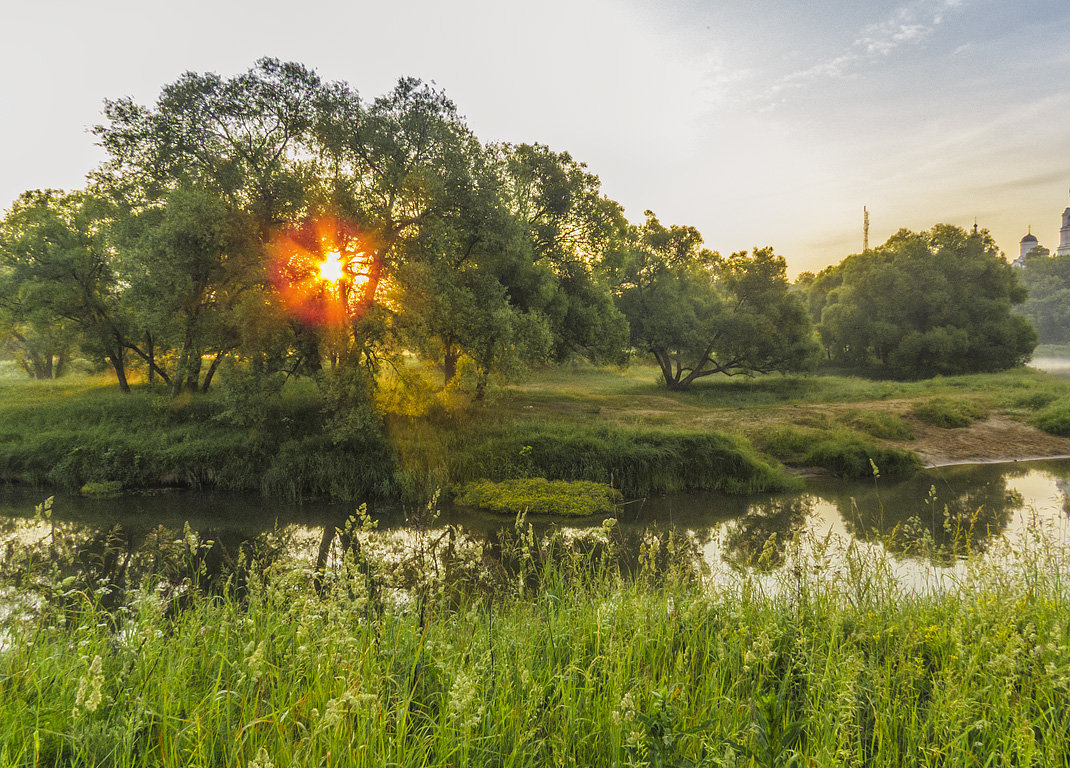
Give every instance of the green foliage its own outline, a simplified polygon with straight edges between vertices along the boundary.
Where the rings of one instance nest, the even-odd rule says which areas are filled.
[[[606,427],[580,428],[573,424],[545,424],[514,425],[503,431],[486,432],[458,447],[450,460],[452,482],[466,482],[484,478],[501,480],[518,477],[544,477],[551,480],[585,480],[617,487],[628,497],[696,489],[713,489],[733,493],[750,493],[795,488],[800,482],[784,470],[761,459],[743,440],[716,433],[678,430],[629,429]]]
[[[839,434],[822,439],[807,452],[806,463],[827,469],[839,477],[856,479],[873,476],[879,472],[881,476],[895,476],[908,475],[922,468],[922,462],[915,453],[901,449],[882,445],[862,436],[846,434]]]
[[[1063,397],[1042,408],[1034,417],[1033,423],[1041,429],[1052,434],[1063,436],[1070,436],[1070,397]]]
[[[999,370],[1023,364],[1029,358],[1037,339],[1027,321],[1011,313],[1012,306],[1023,301],[1026,295],[1011,267],[1004,261],[988,232],[970,234],[954,226],[939,225],[922,234],[902,230],[877,249],[850,256],[838,265],[823,270],[807,287],[811,310],[828,356],[838,363],[862,370],[878,369],[896,377],[920,377],[941,374]]]
[[[728,375],[793,371],[807,368],[818,352],[801,298],[789,291],[785,260],[768,248],[734,254],[726,259],[700,247],[702,238],[694,227],[664,227],[649,210],[644,227],[632,229],[629,246],[618,270],[619,305],[630,324],[633,347],[654,355],[669,389],[687,389],[696,379],[721,372]]]
[[[916,436],[912,428],[897,415],[886,411],[873,410],[851,412],[843,417],[844,423],[874,437],[882,439],[905,441],[913,440]]]
[[[587,481],[548,481],[541,477],[495,482],[484,480],[463,486],[456,500],[463,505],[480,508],[503,514],[514,515],[528,513],[538,515],[576,517],[613,514],[615,503],[623,499],[620,492],[604,484]]]
[[[977,401],[958,398],[954,399],[938,397],[915,404],[912,410],[912,414],[921,421],[930,425],[948,429],[966,427],[974,422],[988,417],[989,411],[987,407]]]
[[[1036,330],[1040,344],[1058,345],[1070,343],[1070,254],[1052,256],[1043,248],[1036,248],[1025,258],[1024,267],[1018,271],[1019,280],[1028,292],[1028,297],[1016,310],[1031,323]]]

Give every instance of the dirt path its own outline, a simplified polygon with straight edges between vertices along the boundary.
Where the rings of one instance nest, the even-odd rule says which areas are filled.
[[[926,464],[935,465],[958,463],[974,463],[1070,456],[1070,438],[1054,436],[1028,425],[1000,416],[994,416],[965,428],[941,429],[913,421],[912,425],[917,436],[916,440],[902,443],[903,447],[916,451]]]

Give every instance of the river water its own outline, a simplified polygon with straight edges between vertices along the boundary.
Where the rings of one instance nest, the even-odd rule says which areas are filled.
[[[741,497],[712,493],[690,493],[632,501],[620,506],[614,531],[616,556],[627,566],[636,564],[652,536],[675,535],[702,568],[713,573],[755,569],[774,572],[785,562],[789,542],[838,540],[887,554],[905,583],[921,583],[940,573],[954,574],[966,556],[1022,544],[1042,531],[1046,539],[1062,544],[1070,531],[1070,459],[946,467],[927,470],[907,479],[874,478],[864,481],[810,479],[802,493]],[[254,496],[183,491],[104,498],[55,495],[50,518],[34,511],[50,492],[38,489],[0,485],[0,564],[10,568],[21,551],[44,550],[70,568],[92,566],[107,576],[134,562],[149,567],[148,550],[187,540],[200,541],[212,569],[226,569],[243,549],[313,562],[326,537],[353,515],[353,506],[327,503],[298,505]],[[452,507],[431,510],[394,507],[368,510],[377,530],[363,534],[368,543],[397,552],[448,536],[483,554],[499,550],[500,533],[513,531],[516,521]],[[555,530],[567,538],[605,535],[602,518],[563,521],[531,520],[533,532],[541,538]]]

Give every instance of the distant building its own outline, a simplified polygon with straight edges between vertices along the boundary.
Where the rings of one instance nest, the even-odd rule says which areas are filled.
[[[1039,245],[1038,239],[1029,232],[1020,240],[1020,255],[1012,262],[1012,266],[1021,268],[1025,266],[1024,260],[1028,253]]]
[[[1060,230],[1060,244],[1057,250],[1057,255],[1065,255],[1070,254],[1070,207],[1067,207],[1062,214],[1062,226]]]
[[[1057,255],[1070,255],[1070,207],[1067,207],[1062,214],[1059,245],[1056,251]],[[1039,247],[1039,243],[1036,237],[1032,235],[1030,230],[1020,242],[1020,254],[1011,264],[1020,268],[1025,266],[1025,257],[1035,248]]]

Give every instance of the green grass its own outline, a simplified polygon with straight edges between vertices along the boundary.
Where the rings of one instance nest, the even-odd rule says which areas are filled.
[[[847,546],[844,569],[821,568],[821,555],[772,577],[741,576],[736,584],[706,584],[689,569],[654,566],[657,537],[650,538],[637,578],[626,578],[593,556],[567,555],[570,572],[546,558],[535,572],[538,584],[489,592],[474,585],[451,591],[432,568],[418,571],[428,582],[414,601],[386,601],[392,570],[373,561],[343,560],[318,590],[314,576],[301,566],[252,567],[243,592],[180,592],[148,582],[121,610],[104,610],[97,590],[55,586],[54,599],[7,627],[0,659],[0,764],[7,766],[378,766],[752,766],[831,765],[1054,766],[1068,763],[1070,636],[1066,553],[1016,552],[1019,569],[999,570],[974,562],[945,590],[910,592],[894,582],[894,563]],[[556,545],[528,537],[533,549]],[[470,567],[487,567],[477,554]]]
[[[989,408],[973,400],[938,397],[915,404],[911,414],[926,424],[947,429],[967,427],[974,422],[989,417]]]
[[[173,401],[167,394],[142,387],[125,396],[107,378],[72,378],[51,382],[0,379],[0,478],[76,490],[87,484],[106,484],[126,489],[178,485],[240,491],[255,491],[292,498],[320,495],[355,500],[392,494],[396,462],[385,442],[373,433],[344,440],[335,439],[324,431],[324,420],[314,388],[301,384],[285,391],[260,424],[236,424],[227,417],[229,403],[222,392],[205,397],[183,397]]]
[[[1063,436],[1070,436],[1070,397],[1065,397],[1047,405],[1036,413],[1034,420],[1034,424],[1041,429],[1052,434]]]
[[[823,468],[842,478],[855,479],[873,476],[874,464],[884,476],[907,475],[921,468],[921,461],[913,452],[883,444],[862,433],[838,427],[825,428],[788,425],[777,425],[758,431],[752,438],[759,449],[789,464]]]
[[[420,398],[384,386],[379,401],[386,406],[386,440],[358,427],[340,439],[312,381],[293,378],[278,394],[223,376],[213,394],[175,399],[142,386],[124,397],[108,377],[74,376],[51,382],[34,382],[19,376],[0,376],[0,478],[77,489],[88,483],[118,483],[126,490],[170,484],[263,493],[294,498],[329,496],[357,501],[377,497],[416,499],[476,481],[542,477],[549,480],[582,480],[612,485],[629,497],[691,489],[719,489],[738,494],[792,487],[796,483],[777,462],[803,466],[823,466],[839,474],[867,473],[870,459],[889,472],[908,471],[913,463],[894,443],[910,439],[911,426],[897,415],[939,404],[937,419],[983,403],[1012,418],[1057,427],[1058,402],[1070,397],[1070,381],[1031,370],[906,382],[877,381],[841,376],[775,376],[703,380],[690,392],[670,392],[660,385],[657,370],[648,365],[621,369],[577,365],[546,368],[515,385],[492,391],[485,406],[464,405],[463,399],[438,397],[430,387]],[[865,404],[887,401],[879,410]]]
[[[572,517],[613,514],[617,503],[624,499],[618,490],[603,484],[586,481],[548,481],[543,478],[530,478],[498,482],[478,481],[464,486],[455,500],[460,504],[509,515],[527,514]]]
[[[846,425],[859,430],[873,437],[887,440],[900,441],[907,441],[915,439],[916,435],[913,429],[896,414],[883,411],[863,411],[853,411],[840,418]]]

